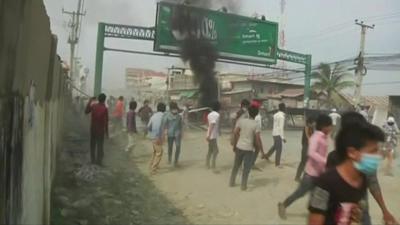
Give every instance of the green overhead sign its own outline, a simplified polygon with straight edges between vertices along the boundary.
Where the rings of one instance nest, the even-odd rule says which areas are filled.
[[[191,17],[196,17],[199,22],[193,30],[196,30],[196,36],[207,39],[215,46],[219,53],[219,57],[223,59],[244,61],[256,63],[275,64],[277,59],[278,27],[278,23],[221,12],[186,6],[178,6],[190,13]],[[174,4],[163,2],[159,2],[157,8],[156,31],[154,47],[154,51],[177,53],[180,51],[180,42],[185,38],[179,31],[173,30],[172,21],[178,7]]]

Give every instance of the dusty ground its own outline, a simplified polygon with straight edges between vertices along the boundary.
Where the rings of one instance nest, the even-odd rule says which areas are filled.
[[[125,153],[123,145],[125,141],[123,137],[109,141],[105,154],[106,160],[105,176],[95,182],[83,182],[73,176],[66,165],[58,175],[63,177],[57,179],[54,198],[54,209],[53,224],[101,224],[253,224],[305,224],[307,212],[307,197],[295,202],[288,210],[288,220],[284,221],[280,220],[277,214],[277,203],[282,200],[293,191],[297,184],[293,179],[300,156],[300,131],[287,131],[287,137],[288,143],[284,146],[283,163],[285,168],[279,169],[263,161],[258,161],[258,165],[263,171],[252,171],[249,180],[249,191],[241,192],[239,187],[232,188],[228,187],[228,181],[233,161],[233,154],[228,143],[228,135],[223,135],[219,140],[220,153],[217,162],[219,173],[215,173],[205,168],[205,157],[207,149],[204,131],[192,130],[185,134],[183,142],[181,160],[181,168],[175,169],[166,164],[166,145],[159,175],[149,177],[148,162],[152,149],[149,141],[142,137],[138,137],[136,147],[132,153]],[[396,162],[396,177],[387,177],[380,174],[380,179],[387,204],[394,214],[400,218],[400,197],[398,193],[400,182],[400,164]],[[80,149],[88,149],[88,140],[81,134],[77,140],[70,137],[65,148]],[[371,213],[374,224],[381,224],[381,214],[375,202],[371,200]],[[263,137],[264,145],[267,150],[272,141],[270,131],[263,131]],[[74,207],[74,203],[79,206],[79,199],[91,199],[92,203],[87,207]],[[79,169],[79,163],[71,167]],[[236,182],[240,183],[240,176]]]
[[[130,159],[126,153],[119,151],[121,148],[118,139],[108,140],[106,144],[106,159],[104,168],[96,167],[86,164],[89,160],[88,155],[89,144],[87,124],[76,124],[78,118],[67,117],[65,141],[57,163],[57,172],[52,195],[52,225],[100,225],[167,224],[190,224],[181,211],[177,208],[163,195],[149,178],[143,174]]]
[[[249,180],[249,190],[243,193],[239,187],[231,188],[227,186],[233,161],[233,154],[230,147],[228,135],[221,136],[219,144],[220,152],[218,159],[219,174],[215,174],[205,168],[205,157],[207,149],[204,132],[194,131],[185,134],[181,158],[182,168],[178,169],[173,169],[166,164],[166,153],[164,157],[160,174],[151,178],[156,186],[163,192],[165,196],[173,202],[176,207],[183,211],[184,215],[194,224],[305,224],[307,212],[306,207],[308,198],[306,197],[296,202],[287,210],[289,219],[285,221],[280,220],[277,214],[277,203],[285,198],[293,191],[297,184],[294,180],[295,173],[300,156],[300,131],[287,131],[287,137],[288,143],[284,146],[283,163],[285,165],[283,169],[274,168],[275,166],[264,161],[258,161],[258,166],[262,168],[263,172],[252,171]],[[400,197],[398,193],[400,182],[400,164],[396,162],[396,177],[387,177],[380,173],[380,179],[387,204],[394,214],[400,219]],[[150,152],[150,144],[148,142],[134,150],[132,160],[145,174],[147,171],[147,161],[142,161]],[[381,224],[381,214],[375,202],[371,198],[371,214],[374,224]],[[264,144],[267,150],[272,142],[271,131],[263,131]],[[241,181],[238,176],[237,183]]]

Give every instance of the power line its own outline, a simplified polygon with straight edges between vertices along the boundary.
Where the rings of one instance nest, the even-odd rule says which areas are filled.
[[[362,17],[359,19],[364,20],[377,20],[393,17],[400,16],[400,11],[397,11],[397,12],[386,14],[375,16]]]
[[[337,24],[323,29],[313,34],[309,35],[297,36],[290,38],[288,38],[288,42],[292,42],[290,40],[294,40],[292,45],[297,46],[306,42],[312,42],[307,45],[314,45],[322,43],[327,40],[339,35],[343,34],[345,32],[351,32],[356,31],[354,27],[350,26],[354,21],[349,21],[343,23]],[[391,13],[380,15],[368,17],[364,17],[361,19],[366,20],[377,21],[377,24],[381,25],[382,24],[390,24],[400,22],[396,20],[400,19],[400,12]],[[385,21],[392,20],[394,19],[395,21],[391,21],[384,23],[381,22]]]
[[[399,85],[400,83],[400,81],[389,81],[387,82],[381,82],[369,83],[365,83],[364,86],[366,85],[367,86],[384,85]]]
[[[346,21],[330,26],[326,27],[312,34],[304,35],[300,35],[292,37],[294,39],[301,38],[306,38],[314,36],[317,36],[322,33],[327,32],[332,32],[344,29],[344,26],[353,24],[354,20],[348,20],[350,21]],[[364,20],[379,20],[393,17],[400,16],[400,11],[397,11],[386,14],[376,15],[374,16],[362,17],[359,19]]]
[[[300,70],[290,69],[285,69],[267,65],[258,63],[247,63],[234,61],[222,59],[218,59],[217,62],[224,63],[240,65],[244,66],[248,66],[264,68],[272,69],[277,70],[295,72],[304,72],[304,69]],[[149,52],[137,51],[133,50],[119,49],[104,47],[105,52],[106,51],[113,51],[118,52],[129,53],[147,55],[156,56],[169,57],[173,57],[178,58],[182,56],[175,54],[168,54]]]
[[[305,37],[301,39],[292,38],[293,41],[295,46],[301,44],[305,42],[313,42],[312,44],[326,40],[332,38],[336,36],[341,35],[345,32],[350,32],[355,31],[354,27],[343,27],[327,32],[318,34],[311,36]],[[290,39],[288,38],[289,39],[288,42],[290,42]]]

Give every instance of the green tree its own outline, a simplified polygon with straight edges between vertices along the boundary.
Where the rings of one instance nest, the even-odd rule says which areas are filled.
[[[327,94],[328,102],[328,106],[331,107],[335,105],[332,96],[335,92],[337,94],[344,89],[349,88],[354,86],[355,84],[351,77],[352,74],[348,72],[344,67],[339,64],[335,64],[332,69],[331,65],[325,63],[321,63],[316,71],[312,72],[312,79],[314,80],[313,87],[315,90],[324,92]]]

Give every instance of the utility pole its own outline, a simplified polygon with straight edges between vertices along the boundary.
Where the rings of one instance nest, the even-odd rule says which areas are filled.
[[[81,26],[81,17],[86,15],[84,14],[86,14],[83,10],[84,0],[78,0],[78,3],[77,10],[72,12],[63,10],[62,11],[63,14],[71,15],[71,19],[69,23],[70,31],[68,42],[70,45],[70,77],[75,85],[78,79],[77,79],[75,71],[75,51],[77,43],[78,45]]]
[[[365,21],[358,21],[356,18],[355,23],[355,24],[361,27],[361,28],[360,51],[357,60],[357,66],[355,70],[356,82],[354,97],[355,98],[354,105],[356,109],[359,109],[359,106],[361,98],[361,93],[363,76],[367,75],[366,74],[366,70],[364,66],[364,60],[365,42],[365,38],[367,29],[374,29],[375,25],[368,25],[363,22]]]

